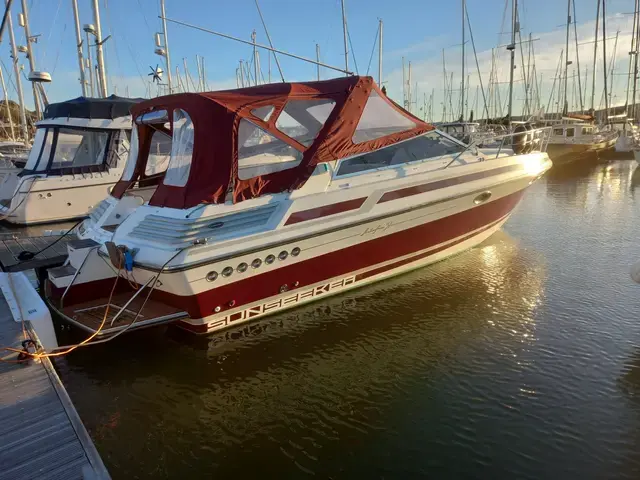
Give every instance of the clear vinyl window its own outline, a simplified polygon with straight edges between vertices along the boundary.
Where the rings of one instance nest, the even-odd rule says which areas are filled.
[[[357,144],[372,140],[395,133],[415,128],[416,124],[393,107],[383,98],[378,94],[376,90],[372,90],[366,104],[355,131],[352,140],[354,144]]]
[[[176,109],[173,114],[173,130],[171,146],[171,157],[166,172],[164,180],[164,185],[181,187],[185,186],[188,180],[189,176],[192,158],[194,142],[194,126],[189,116],[184,110]]]
[[[277,118],[276,127],[283,133],[306,146],[310,146],[326,122],[336,103],[333,99],[315,99],[311,100],[289,100]]]
[[[284,170],[298,166],[302,158],[302,153],[291,146],[245,119],[242,119],[239,126],[238,135],[238,178],[243,180]]]
[[[171,157],[172,143],[172,137],[163,132],[158,130],[154,130],[151,140],[149,151],[145,168],[145,176],[149,176],[165,172],[167,169]]]

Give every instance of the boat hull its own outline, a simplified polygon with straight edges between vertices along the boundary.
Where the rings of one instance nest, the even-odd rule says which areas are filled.
[[[616,141],[616,139],[609,140],[593,144],[578,144],[550,143],[547,147],[547,152],[554,165],[561,165],[578,161],[587,161],[595,159],[601,156],[613,153]]]
[[[433,202],[382,218],[323,233],[294,243],[267,246],[259,251],[247,252],[186,270],[162,274],[162,284],[152,295],[153,299],[188,314],[174,323],[196,334],[205,334],[231,327],[286,309],[427,265],[463,251],[480,243],[500,228],[520,201],[531,179],[526,177],[493,186],[492,190],[471,191],[459,197]],[[274,262],[276,268],[259,274],[250,267],[246,275],[235,273],[226,284],[221,275],[216,283],[207,281],[207,273],[213,271],[221,272],[228,265],[251,264],[254,258],[279,257],[282,252],[293,252],[297,247],[301,253]],[[66,296],[65,305],[79,303],[99,292],[110,291],[114,278],[104,279],[73,285]],[[53,287],[48,293],[50,305],[55,306],[65,289]],[[145,282],[154,273],[138,268],[135,273],[137,282]],[[58,311],[64,318],[75,317],[73,307],[66,307],[65,311]]]
[[[48,177],[22,181],[19,193],[9,195],[5,205],[0,205],[0,218],[10,223],[21,225],[31,225],[64,221],[86,217],[96,205],[104,199],[117,180],[119,173],[106,173],[84,178],[80,175],[72,176]]]

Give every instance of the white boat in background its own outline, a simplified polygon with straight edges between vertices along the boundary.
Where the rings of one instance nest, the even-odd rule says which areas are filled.
[[[112,96],[98,99],[83,97],[47,106],[43,119],[36,124],[36,132],[33,145],[23,168],[15,161],[0,170],[0,219],[13,223],[26,225],[61,221],[84,217],[107,196],[109,190],[121,177],[128,151],[131,132],[131,121],[130,108],[141,100]]]
[[[547,129],[526,131],[532,141],[520,155],[506,149],[492,157],[435,129],[388,100],[371,78],[354,76],[318,82],[273,84],[220,92],[175,94],[143,102],[133,107],[135,126],[128,163],[119,183],[77,230],[78,239],[70,242],[67,264],[49,270],[44,289],[48,305],[74,326],[105,336],[168,322],[202,335],[427,265],[475,246],[501,228],[529,186],[551,167],[551,161],[541,149]],[[167,171],[142,184],[152,138],[171,134],[171,157]]]

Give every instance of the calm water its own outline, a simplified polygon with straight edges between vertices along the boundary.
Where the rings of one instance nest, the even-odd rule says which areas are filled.
[[[138,332],[113,343],[81,351],[56,362],[60,373],[113,478],[241,477],[300,478],[315,476],[322,478],[640,478],[640,286],[630,281],[630,265],[640,260],[640,169],[630,160],[556,170],[532,188],[504,230],[473,251],[401,277],[275,316],[251,327],[210,338],[195,338],[167,328]]]

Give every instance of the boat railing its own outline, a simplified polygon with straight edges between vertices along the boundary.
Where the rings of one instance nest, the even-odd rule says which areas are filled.
[[[516,155],[530,153],[535,151],[544,152],[546,151],[552,132],[552,126],[532,129],[525,129],[508,133],[477,138],[467,145],[465,149],[458,153],[444,168],[448,167],[458,160],[459,157],[471,149],[476,149],[480,146],[485,146],[489,143],[495,143],[499,142],[496,153],[493,159],[498,158],[506,145],[510,145]]]

